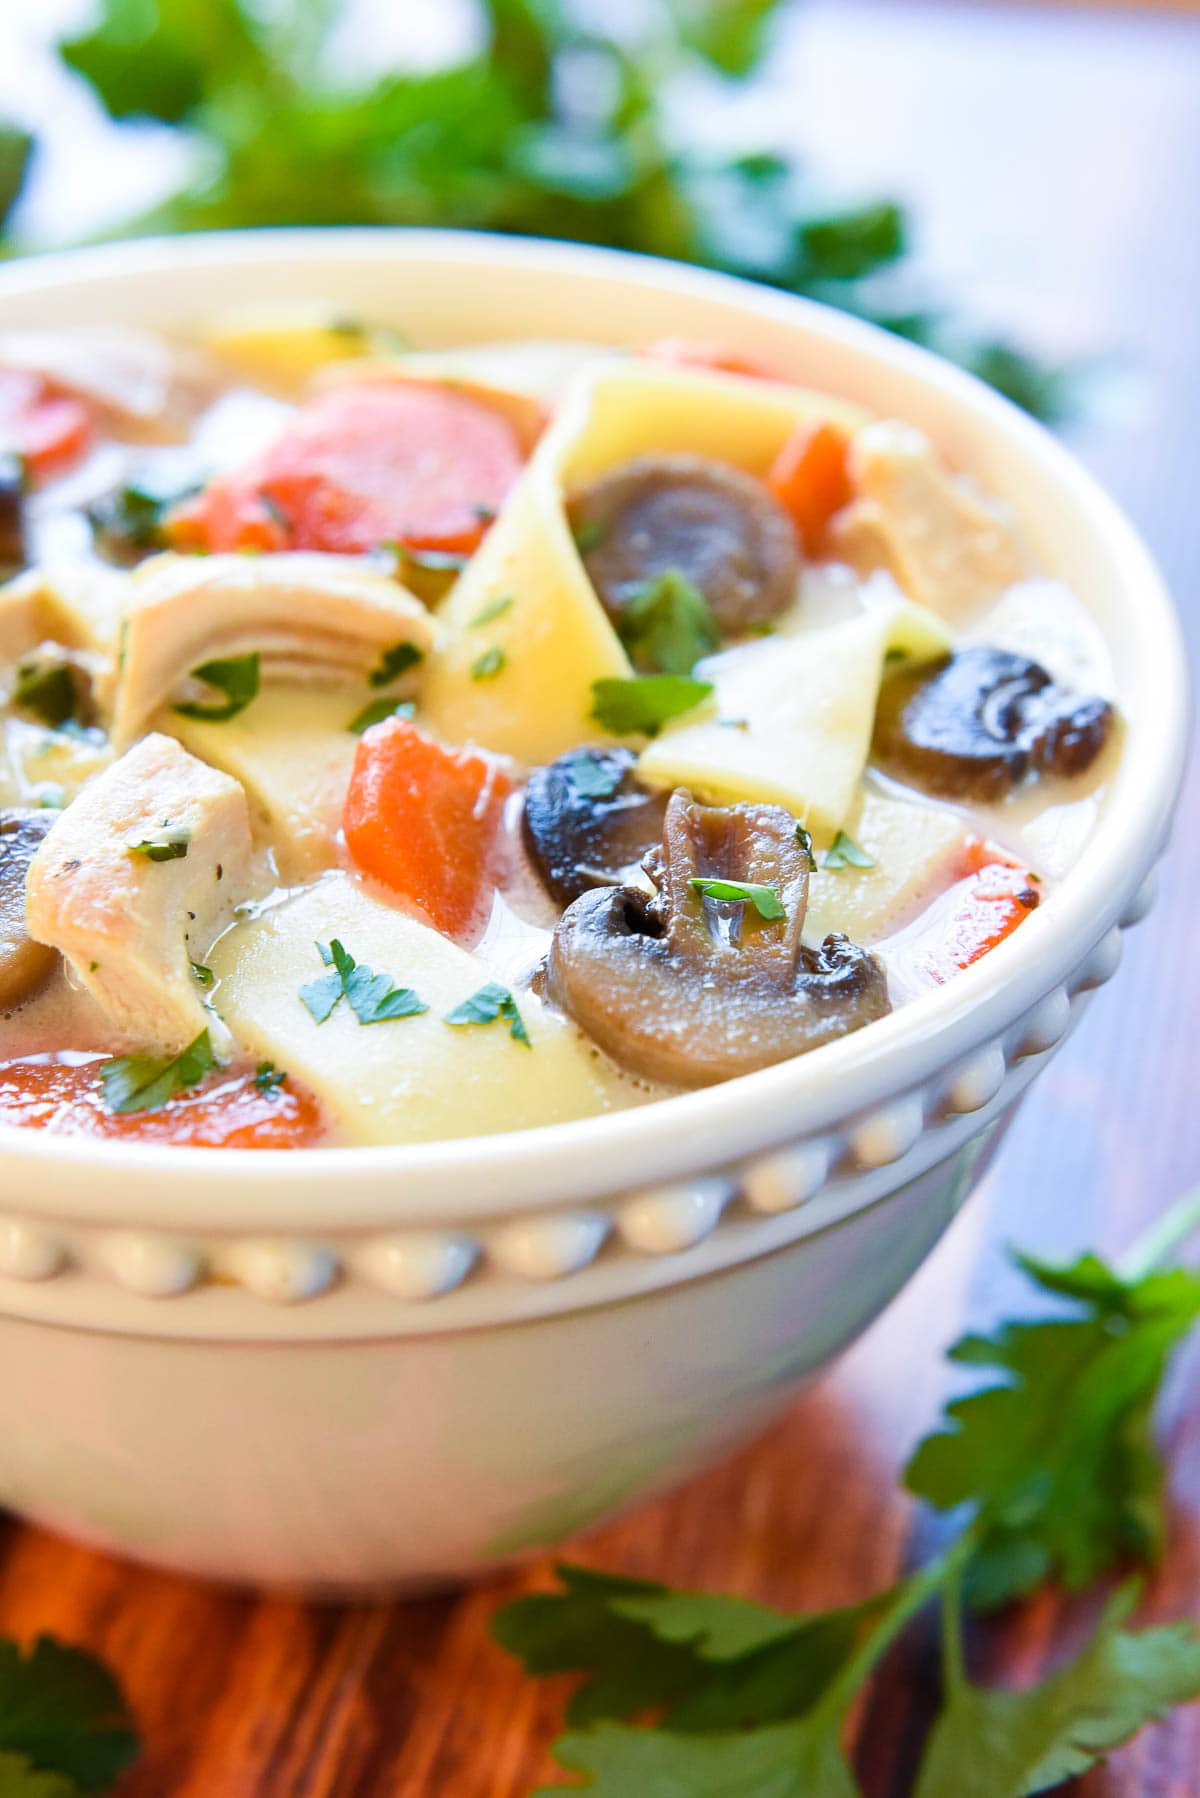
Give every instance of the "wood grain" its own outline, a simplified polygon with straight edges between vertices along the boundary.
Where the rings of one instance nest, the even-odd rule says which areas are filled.
[[[806,11],[786,52],[785,121],[800,119],[821,160],[876,185],[881,173],[923,203],[928,248],[984,308],[1001,300],[1018,325],[1061,349],[1105,343],[1127,351],[1139,385],[1078,447],[1139,521],[1180,596],[1194,661],[1200,646],[1196,436],[1200,404],[1200,236],[1192,227],[1200,181],[1200,31],[1186,21],[825,0]],[[1129,943],[1126,966],[1028,1099],[987,1186],[892,1311],[770,1433],[731,1462],[570,1551],[604,1568],[735,1591],[797,1609],[846,1601],[885,1584],[927,1548],[928,1524],[896,1490],[895,1474],[912,1442],[932,1424],[947,1383],[940,1352],[967,1321],[984,1326],[1025,1297],[1002,1249],[1012,1239],[1051,1255],[1092,1243],[1116,1250],[1200,1173],[1196,1062],[1200,1039],[1200,768],[1193,762],[1158,913]],[[487,1622],[498,1603],[547,1579],[546,1563],[484,1588],[391,1606],[318,1608],[221,1592],[124,1566],[11,1522],[0,1535],[0,1630],[26,1638],[46,1629],[106,1656],[125,1680],[147,1747],[121,1798],[520,1798],[555,1772],[547,1750],[561,1715],[563,1684],[529,1682],[488,1639]],[[934,1647],[920,1622],[891,1657],[860,1718],[858,1755],[867,1798],[904,1798],[937,1691]],[[1170,1553],[1147,1595],[1146,1615],[1200,1617],[1200,1356],[1178,1368],[1163,1423],[1176,1503]],[[1200,1706],[1156,1726],[1075,1789],[1082,1798],[1196,1798],[1200,1791]],[[989,1679],[1024,1680],[1071,1646],[1081,1615],[1050,1594],[973,1636],[973,1664]]]

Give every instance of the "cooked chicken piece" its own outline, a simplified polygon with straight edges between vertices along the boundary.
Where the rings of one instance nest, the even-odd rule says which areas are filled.
[[[880,421],[863,426],[852,439],[848,466],[856,498],[831,520],[829,552],[864,574],[884,568],[909,597],[948,618],[957,619],[1022,578],[1024,568],[1002,514],[947,474],[927,438],[913,427],[894,421]]]
[[[101,672],[114,657],[120,619],[127,600],[127,576],[96,561],[82,560],[55,562],[32,569],[0,587],[0,661],[12,661],[44,642],[52,642],[82,653]]]
[[[195,419],[220,386],[221,371],[203,349],[132,330],[112,327],[95,327],[64,331],[9,331],[0,333],[0,366],[28,369],[98,407],[126,434],[150,440],[178,440],[188,435]]]
[[[122,628],[122,645],[112,704],[111,734],[119,746],[129,743],[194,670],[210,661],[259,654],[261,677],[330,684],[380,676],[385,652],[411,645],[410,662],[424,656],[434,643],[434,624],[422,604],[391,578],[368,571],[358,559],[306,552],[289,552],[258,558],[235,553],[200,557],[165,553],[144,562],[129,577],[131,600]]]
[[[239,784],[190,755],[172,739],[156,733],[147,736],[89,784],[57,820],[30,864],[26,887],[26,927],[31,938],[61,950],[79,981],[107,1014],[120,1038],[159,1052],[178,1052],[207,1027],[217,1052],[228,1046],[228,1033],[204,1002],[194,969],[228,921],[247,880],[251,846],[247,801]]]

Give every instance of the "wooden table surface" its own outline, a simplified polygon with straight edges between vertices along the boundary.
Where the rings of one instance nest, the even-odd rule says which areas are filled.
[[[780,82],[786,112],[842,171],[923,198],[930,259],[970,291],[976,304],[1061,347],[1111,346],[1129,353],[1129,372],[1077,446],[1133,513],[1161,559],[1185,613],[1193,655],[1200,649],[1197,420],[1200,409],[1200,267],[1194,198],[1200,190],[1200,24],[1177,19],[831,2],[801,15]],[[1196,1065],[1200,1008],[1200,770],[1193,764],[1158,912],[1128,943],[1126,965],[1028,1099],[989,1180],[916,1281],[871,1332],[770,1433],[731,1462],[569,1552],[610,1570],[727,1589],[797,1609],[843,1602],[890,1582],[922,1547],[922,1521],[894,1486],[906,1450],[933,1422],[946,1387],[941,1351],[967,1321],[985,1325],[1022,1296],[1002,1249],[1011,1240],[1053,1255],[1090,1243],[1114,1251],[1200,1174]],[[548,1578],[545,1564],[477,1591],[401,1605],[319,1609],[225,1593],[133,1569],[10,1522],[0,1530],[0,1632],[52,1631],[100,1652],[122,1674],[146,1740],[144,1760],[120,1787],[126,1798],[519,1798],[555,1771],[545,1751],[561,1713],[562,1688],[526,1681],[486,1635],[496,1604]],[[860,1768],[869,1798],[903,1798],[934,1695],[934,1647],[917,1629],[888,1662],[861,1723]],[[1163,1426],[1177,1505],[1169,1557],[1149,1595],[1148,1614],[1200,1616],[1200,1354],[1180,1368]],[[1179,1798],[1200,1793],[1200,1706],[1153,1729],[1074,1789],[1090,1798]],[[1028,1674],[1069,1637],[1070,1618],[1047,1596],[977,1637],[981,1668],[1006,1678]]]

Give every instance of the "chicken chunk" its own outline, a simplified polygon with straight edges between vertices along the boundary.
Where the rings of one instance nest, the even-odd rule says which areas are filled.
[[[1023,566],[1002,514],[946,473],[927,438],[913,427],[894,421],[880,421],[862,427],[852,439],[848,466],[856,498],[830,521],[829,552],[865,575],[880,569],[890,572],[908,597],[951,620],[958,620],[1023,577]]]
[[[26,884],[26,927],[31,938],[58,949],[124,1041],[160,1052],[180,1050],[207,1027],[218,1052],[228,1046],[228,1033],[205,1005],[194,968],[228,921],[247,880],[251,848],[248,805],[238,783],[192,756],[170,737],[152,733],[91,781],[54,824],[31,863]]]
[[[417,661],[433,647],[435,626],[422,604],[390,577],[371,572],[357,559],[297,551],[258,558],[234,553],[202,557],[164,554],[146,561],[130,577],[131,602],[124,621],[110,732],[119,746],[129,743],[195,668],[213,660],[259,654],[262,675],[303,682],[333,683],[359,680],[377,671],[386,652],[408,644]]]

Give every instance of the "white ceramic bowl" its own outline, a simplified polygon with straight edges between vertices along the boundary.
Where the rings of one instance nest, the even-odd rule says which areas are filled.
[[[178,328],[224,308],[308,300],[398,325],[420,344],[553,334],[627,344],[676,333],[730,342],[814,384],[911,420],[1018,512],[1044,568],[1067,579],[1091,608],[1111,647],[1129,732],[1107,819],[1068,878],[1012,938],[938,992],[811,1056],[649,1108],[506,1136],[419,1147],[260,1153],[103,1144],[0,1129],[0,1499],[18,1511],[131,1556],[207,1576],[352,1592],[468,1574],[522,1550],[545,1545],[684,1475],[764,1423],[895,1295],[962,1203],[1014,1102],[1120,959],[1121,930],[1146,910],[1180,775],[1185,721],[1184,657],[1169,603],[1150,560],[1118,510],[1053,439],[982,385],[902,342],[815,305],[692,269],[570,246],[443,233],[303,230],[136,243],[0,268],[0,327],[127,323]]]

